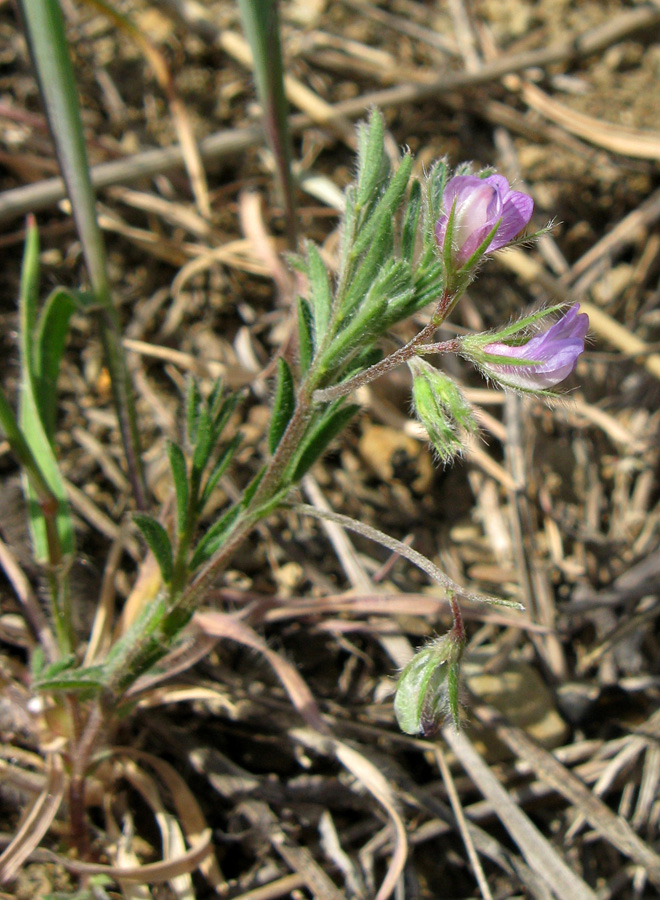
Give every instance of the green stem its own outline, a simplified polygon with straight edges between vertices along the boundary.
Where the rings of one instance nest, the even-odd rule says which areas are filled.
[[[163,614],[145,618],[144,627],[125,637],[125,646],[116,646],[106,685],[111,692],[120,691],[133,681],[147,666],[153,664],[151,655],[154,639],[159,639],[165,654],[170,644],[172,635],[182,628],[255,526],[270,510],[269,503],[282,487],[282,477],[305,432],[312,412],[311,393],[306,381],[300,388],[295,411],[248,507],[237,519],[219,550],[202,568],[186,588],[181,589],[178,582],[171,585],[168,604]]]
[[[373,381],[410,359],[420,352],[454,352],[458,346],[455,340],[433,344],[433,350],[429,350],[426,342],[431,339],[434,333],[446,316],[445,310],[448,305],[448,295],[446,290],[438,302],[435,313],[428,324],[406,344],[396,350],[388,356],[344,382],[330,387],[313,391],[312,399],[316,403],[329,402],[349,394],[360,387]]]
[[[186,527],[177,554],[175,566],[176,575],[172,582],[168,604],[162,616],[150,620],[149,634],[140,633],[129,639],[115,659],[108,687],[112,690],[120,690],[141,673],[145,665],[153,662],[149,656],[155,638],[161,636],[164,653],[173,635],[184,625],[257,523],[269,513],[278,496],[287,486],[286,477],[287,469],[299,447],[313,415],[316,403],[343,396],[355,387],[360,375],[342,385],[322,391],[313,390],[323,374],[320,370],[321,353],[317,353],[317,366],[313,365],[299,389],[293,414],[281,439],[261,478],[258,486],[246,509],[241,512],[221,547],[185,589],[181,580],[183,560],[181,553],[186,541]],[[426,344],[442,321],[453,298],[445,291],[440,298],[430,322],[407,344],[378,365],[365,371],[369,374],[365,380],[370,380],[408,359]],[[461,589],[433,567],[434,578],[460,593]],[[416,562],[423,557],[414,553]],[[193,502],[192,490],[189,503]],[[442,345],[436,345],[439,353]]]
[[[314,386],[321,374],[312,366],[298,392],[295,410],[254,495],[244,515],[240,517],[228,539],[213,559],[209,561],[177,602],[177,606],[192,610],[226,565],[230,557],[254,526],[263,516],[270,500],[285,486],[282,482],[284,474],[298,448],[313,414],[315,403],[343,396],[354,389],[357,384],[347,390],[341,389],[362,377],[359,375],[342,385],[322,391],[314,391]],[[445,291],[439,300],[431,321],[409,343],[381,362],[388,364],[378,372],[378,364],[365,371],[371,374],[366,380],[372,380],[412,356],[433,334],[441,322],[449,301]],[[326,396],[335,391],[332,397]]]
[[[110,694],[119,694],[134,682],[136,678],[166,654],[171,646],[172,636],[181,630],[221,572],[227,565],[256,523],[257,519],[241,518],[236,524],[220,549],[199,573],[192,583],[166,606],[162,602],[154,601],[132,628],[113,648],[108,665],[105,685]]]
[[[180,594],[184,587],[188,576],[188,557],[198,519],[199,495],[201,483],[201,474],[193,468],[190,477],[188,500],[185,519],[182,530],[177,536],[177,546],[170,586],[170,603]]]

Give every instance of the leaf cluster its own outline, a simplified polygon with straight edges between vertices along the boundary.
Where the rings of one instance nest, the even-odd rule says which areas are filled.
[[[158,563],[164,583],[174,593],[182,588],[189,574],[193,572],[215,552],[229,527],[240,511],[240,504],[230,507],[206,533],[196,545],[192,547],[198,522],[219,481],[231,463],[241,442],[240,433],[223,442],[223,434],[240,396],[235,393],[225,394],[221,380],[217,380],[206,400],[202,397],[198,383],[192,379],[188,392],[186,426],[186,443],[189,449],[188,458],[181,445],[173,442],[168,443],[168,455],[176,499],[176,519],[174,544],[163,524],[152,516],[140,513],[134,516],[135,522]]]
[[[412,176],[413,158],[408,151],[393,165],[385,148],[384,122],[380,113],[374,109],[368,121],[358,126],[357,180],[346,189],[337,277],[332,277],[318,247],[308,240],[303,255],[291,257],[291,264],[306,277],[307,291],[297,300],[300,390],[310,392],[340,383],[377,362],[381,356],[378,343],[389,329],[441,295],[444,282],[442,261],[438,253],[433,229],[441,206],[448,168],[443,160],[435,164],[422,182]],[[342,399],[317,405],[305,434],[288,461],[283,482],[291,485],[299,480],[359,409]],[[295,375],[287,361],[279,359],[268,448],[275,454],[294,414],[297,402]]]
[[[303,377],[313,370],[315,389],[342,381],[354,361],[359,360],[358,369],[376,343],[389,329],[438,297],[443,288],[443,266],[434,240],[434,225],[439,213],[447,172],[445,161],[437,162],[426,176],[424,185],[416,178],[412,178],[413,158],[408,151],[392,166],[385,147],[383,118],[375,109],[369,120],[358,127],[358,164],[356,181],[346,189],[341,234],[339,268],[336,280],[331,279],[318,247],[307,241],[304,256],[293,259],[293,263],[305,276],[308,283],[307,296],[298,300],[300,366]]]

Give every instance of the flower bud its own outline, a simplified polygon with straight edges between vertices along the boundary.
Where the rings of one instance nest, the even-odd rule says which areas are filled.
[[[408,363],[413,375],[413,401],[416,414],[428,433],[429,439],[443,462],[449,462],[453,456],[460,454],[463,449],[463,443],[455,428],[457,424],[470,433],[476,432],[477,428],[470,405],[465,399],[453,380],[419,357],[413,357]]]
[[[448,266],[457,271],[469,263],[470,269],[484,253],[502,248],[516,238],[529,223],[533,210],[533,199],[525,193],[511,190],[507,178],[496,174],[481,178],[471,175],[457,175],[448,182],[443,193],[442,213],[435,226],[436,241]]]
[[[450,632],[419,650],[401,673],[397,686],[394,702],[394,710],[399,726],[404,733],[429,737],[436,733],[448,713],[452,715],[458,728],[458,671],[464,643],[456,641]]]
[[[585,341],[589,326],[589,318],[585,313],[578,313],[580,304],[576,304],[546,331],[535,336],[523,343],[519,343],[516,334],[520,334],[532,317],[495,335],[474,335],[464,339],[461,346],[461,352],[478,366],[485,375],[503,386],[523,391],[540,392],[556,386],[574,371],[579,356],[584,351]],[[513,338],[514,343],[507,343],[507,339]]]

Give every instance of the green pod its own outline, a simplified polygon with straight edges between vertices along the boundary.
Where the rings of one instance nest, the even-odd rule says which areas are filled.
[[[394,701],[394,710],[399,727],[405,734],[420,734],[425,737],[434,734],[443,720],[448,701],[446,683],[448,669],[446,655],[442,650],[433,645],[418,652],[404,669],[399,679]]]
[[[451,715],[457,729],[460,725],[458,691],[460,662],[465,642],[456,640],[451,633],[436,639],[416,652],[399,677],[394,702],[394,711],[399,726],[404,733],[431,737],[438,731],[447,714]]]

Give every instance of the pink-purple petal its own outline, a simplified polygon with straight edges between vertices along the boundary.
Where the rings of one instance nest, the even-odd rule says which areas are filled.
[[[436,224],[435,233],[437,242],[442,251],[446,238],[448,222],[453,209],[454,223],[452,234],[452,254],[455,265],[460,268],[477,250],[497,225],[497,229],[487,249],[497,250],[511,242],[528,225],[533,209],[533,200],[522,192],[512,191],[506,178],[502,175],[494,174],[482,179],[476,176],[455,176],[447,183],[443,196],[443,211]]]
[[[542,390],[555,386],[574,371],[579,356],[584,350],[584,343],[590,322],[586,314],[578,314],[579,307],[577,303],[557,322],[545,332],[530,339],[526,344],[518,346],[510,346],[502,342],[493,342],[484,346],[482,351],[492,357],[506,357],[517,360],[530,360],[530,366],[516,364],[510,366],[505,363],[482,361],[482,367],[486,373],[503,384],[521,389]]]
[[[504,200],[501,223],[489,249],[493,250],[501,248],[516,238],[524,229],[530,221],[533,210],[533,199],[527,195],[520,192],[511,191]]]

